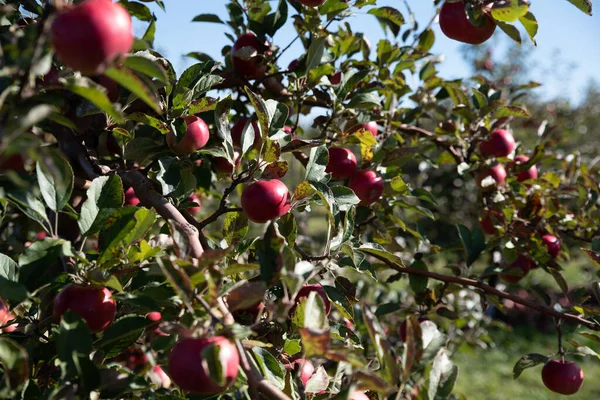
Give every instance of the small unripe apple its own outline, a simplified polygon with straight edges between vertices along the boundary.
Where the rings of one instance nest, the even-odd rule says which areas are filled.
[[[489,168],[485,168],[476,174],[476,181],[479,188],[484,192],[488,192],[492,191],[497,187],[504,187],[507,174],[505,169],[502,164],[497,164]],[[484,186],[485,184],[484,180],[490,176],[496,184],[492,184]]]
[[[496,234],[497,230],[495,224],[494,219],[501,223],[505,222],[504,221],[504,217],[502,213],[498,211],[494,210],[490,210],[485,213],[483,217],[479,222],[481,228],[484,233],[488,235],[492,235]]]
[[[269,53],[269,46],[268,42],[264,43],[260,42],[254,33],[246,33],[238,38],[234,44],[231,51],[231,57],[234,68],[248,79],[256,79],[264,76],[268,69],[268,65],[265,61],[264,56]],[[239,54],[235,54],[242,48],[251,48],[255,50],[257,54],[250,57]]]
[[[442,32],[451,39],[470,44],[481,44],[490,38],[496,29],[496,25],[493,19],[486,14],[483,18],[482,26],[478,27],[474,26],[468,19],[463,1],[451,2],[445,1],[440,12],[439,21]]]
[[[339,71],[330,76],[330,83],[333,85],[339,85],[341,82],[342,77],[342,73]]]
[[[220,336],[205,338],[186,338],[182,339],[174,345],[169,356],[169,364],[168,368],[170,377],[183,391],[205,395],[211,395],[221,392],[233,384],[237,378],[239,365],[239,356],[236,348],[227,338]],[[219,346],[219,352],[218,360],[222,363],[223,383],[215,382],[206,368],[208,364],[203,358],[203,353],[211,354],[209,346]]]
[[[521,182],[532,179],[537,179],[538,175],[538,171],[536,166],[532,165],[529,169],[518,173],[516,175],[518,181]],[[513,168],[515,165],[526,164],[529,160],[528,156],[520,155],[515,157],[515,162],[509,164],[509,168]]]
[[[188,197],[188,202],[193,202],[197,204],[198,204],[198,206],[194,206],[187,208],[187,210],[190,214],[194,215],[200,212],[201,208],[201,201],[199,197],[194,193]]]
[[[359,124],[352,127],[348,132],[349,133],[353,133],[359,130],[363,129],[368,131],[372,133],[373,136],[377,136],[378,132],[378,125],[376,121],[369,121],[371,122],[363,123]]]
[[[244,212],[251,221],[259,223],[263,223],[277,218],[287,213],[290,208],[290,194],[285,184],[281,180],[274,179],[272,180],[259,181],[250,185],[244,189],[241,198],[241,205]]]
[[[483,157],[488,157],[492,156],[499,157],[505,157],[512,153],[516,145],[513,135],[509,131],[501,129],[497,129],[493,131],[488,139],[480,143],[479,149],[480,153]]]
[[[238,148],[242,148],[242,137],[245,127],[249,120],[245,118],[240,118],[234,125],[231,130],[232,142],[234,146]],[[251,121],[251,125],[254,131],[254,142],[252,148],[256,149],[260,148],[262,140],[261,133],[258,125],[255,121]]]
[[[59,323],[62,316],[65,312],[69,310],[79,315],[87,324],[91,332],[100,332],[107,328],[115,318],[116,310],[116,301],[111,298],[112,294],[107,288],[98,286],[88,285],[87,286],[71,284],[67,286],[56,296],[53,306],[53,314],[55,322]]]
[[[305,284],[300,290],[297,295],[295,299],[296,304],[299,304],[300,299],[305,298],[309,296],[312,291],[316,292],[321,298],[324,304],[325,308],[326,315],[329,315],[332,306],[331,302],[327,296],[324,288],[319,284]],[[293,312],[294,307],[291,311]]]
[[[240,153],[236,150],[234,150],[235,167],[224,157],[214,157],[212,160],[212,165],[216,171],[216,172],[226,174],[231,174],[240,166],[241,160]]]
[[[124,204],[127,206],[137,206],[140,202],[139,198],[137,196],[132,186],[125,191],[124,196]]]
[[[583,384],[584,374],[580,366],[574,362],[559,360],[549,360],[544,366],[542,370],[542,379],[545,386],[553,392],[565,395],[571,395],[577,393]]]
[[[104,0],[88,0],[78,5],[65,7],[56,17],[51,28],[52,43],[56,54],[62,63],[74,70],[91,75],[99,74],[112,62],[131,50],[134,40],[131,17],[125,8],[119,4]]]
[[[317,7],[325,3],[326,0],[298,0],[298,2],[306,6],[311,7]]]
[[[326,172],[331,174],[334,180],[344,180],[350,178],[355,172],[357,165],[357,161],[355,155],[350,149],[338,147],[330,147],[328,151],[329,153],[329,159],[326,168]]]
[[[508,266],[508,269],[513,270],[518,269],[519,274],[514,275],[510,274],[501,274],[500,276],[505,282],[514,284],[517,283],[524,277],[528,274],[532,266],[531,260],[525,256],[519,255],[515,262],[514,262]]]
[[[399,333],[401,341],[404,342],[406,341],[407,330],[408,320],[404,320],[401,324],[399,329]],[[419,323],[423,322],[424,321],[428,321],[429,319],[425,317],[418,317],[417,319]]]
[[[293,371],[297,368],[302,368],[300,375],[300,379],[302,383],[305,387],[310,378],[314,374],[315,368],[311,361],[306,359],[297,359],[291,362],[284,362],[284,368],[287,370]]]
[[[184,119],[187,125],[187,129],[185,134],[178,144],[175,145],[175,135],[173,131],[169,131],[167,134],[166,139],[168,145],[176,154],[188,155],[204,147],[208,142],[210,134],[207,124],[200,118],[195,116],[186,116]]]
[[[555,236],[551,235],[543,235],[542,240],[546,246],[548,250],[549,255],[554,258],[558,257],[560,255],[561,251],[561,242],[559,238]]]
[[[356,195],[360,200],[360,205],[370,205],[380,198],[384,191],[384,184],[383,180],[376,172],[369,170],[363,170],[355,173],[351,178],[348,184],[348,187],[353,190]]]

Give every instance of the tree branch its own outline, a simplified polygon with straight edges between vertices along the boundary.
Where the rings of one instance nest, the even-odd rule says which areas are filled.
[[[405,125],[401,125],[397,129],[408,134],[424,137],[428,138],[432,140],[438,145],[443,148],[451,154],[455,159],[458,164],[464,162],[464,158],[460,151],[455,148],[450,144],[443,139],[438,137],[433,133],[426,130],[418,127]]]
[[[580,324],[594,331],[600,331],[600,324],[585,319],[579,316],[572,314],[559,312],[554,309],[497,289],[494,287],[479,281],[471,279],[435,273],[425,270],[415,269],[408,267],[401,266],[378,255],[370,254],[372,256],[382,261],[397,272],[422,276],[444,282],[455,283],[464,286],[468,286],[477,288],[489,294],[502,298],[508,299],[543,314]]]
[[[125,183],[133,188],[136,195],[140,200],[142,204],[153,207],[163,218],[174,223],[176,227],[181,233],[187,237],[191,251],[191,255],[194,259],[198,259],[203,255],[204,251],[199,239],[199,230],[192,224],[190,224],[178,209],[154,189],[151,181],[139,171],[132,170],[119,173]]]

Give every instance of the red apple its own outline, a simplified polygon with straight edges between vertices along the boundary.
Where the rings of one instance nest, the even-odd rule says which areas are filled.
[[[372,136],[377,136],[378,132],[378,126],[377,122],[373,121],[371,121],[367,123],[362,123],[354,126],[347,132],[350,133],[350,134],[362,129],[369,131],[374,135]]]
[[[484,233],[488,235],[492,235],[496,234],[497,230],[494,220],[495,220],[499,223],[504,223],[504,217],[502,213],[498,211],[494,210],[490,210],[485,213],[483,218],[479,222],[480,226]]]
[[[98,84],[102,86],[106,89],[109,100],[114,103],[119,100],[119,87],[117,83],[113,80],[104,75],[102,75],[94,79]]]
[[[362,205],[370,205],[379,199],[383,193],[384,189],[384,184],[383,180],[376,172],[369,170],[363,170],[355,173],[351,178],[349,182],[348,187],[353,190],[357,197],[361,200],[359,204]]]
[[[130,51],[134,41],[131,17],[124,7],[111,1],[105,0],[88,0],[78,5],[65,7],[56,17],[51,28],[52,41],[56,54],[61,62],[72,69],[80,71],[85,74],[93,75],[101,73],[111,62]]]
[[[293,128],[290,126],[285,126],[281,129],[286,133],[291,134],[293,133]]]
[[[584,376],[583,370],[581,368],[577,363],[563,360],[549,360],[544,366],[542,370],[542,379],[545,386],[553,392],[565,395],[571,395],[577,393],[583,384]]]
[[[528,258],[522,255],[519,255],[515,262],[514,262],[508,266],[508,269],[514,270],[515,269],[520,269],[520,274],[515,275],[509,274],[500,274],[500,276],[505,282],[514,284],[517,283],[524,277],[528,274],[532,266],[532,261]]]
[[[208,126],[201,118],[194,116],[186,116],[184,118],[187,125],[187,130],[184,136],[179,143],[175,145],[175,135],[172,130],[167,133],[166,140],[169,147],[177,154],[188,155],[204,147],[207,143],[210,137]]]
[[[404,342],[406,341],[407,327],[408,321],[404,320],[401,324],[399,329],[399,333],[401,341]],[[428,321],[429,319],[425,317],[418,317],[418,322],[420,323],[424,321]]]
[[[260,42],[254,33],[246,33],[238,38],[233,45],[231,52],[231,57],[234,68],[248,79],[256,79],[264,76],[268,69],[268,65],[265,61],[265,55],[268,55],[270,51],[268,42],[262,43]],[[246,55],[239,54],[238,51],[244,48],[251,48],[255,50],[257,54],[251,57],[251,51]]]
[[[505,157],[512,153],[516,145],[513,135],[509,131],[498,129],[493,131],[488,139],[480,143],[479,149],[482,156],[487,157],[493,156],[498,157]]]
[[[298,59],[293,59],[289,64],[287,70],[288,68],[288,71],[292,72],[297,68],[298,64]]]
[[[168,334],[164,332],[160,329],[160,324],[162,321],[162,314],[159,312],[151,312],[146,315],[146,319],[152,323],[146,328],[146,331],[149,335],[150,339],[158,336],[168,336]]]
[[[25,159],[21,154],[17,153],[9,156],[5,158],[3,156],[0,162],[0,171],[10,171],[21,172],[25,170]]]
[[[303,298],[307,298],[312,291],[316,292],[320,296],[323,301],[325,308],[326,315],[329,315],[332,306],[331,302],[327,296],[324,288],[319,284],[305,284],[300,290],[297,295],[295,299],[296,304]],[[294,307],[290,312],[293,312]]]
[[[470,44],[481,44],[490,38],[496,29],[496,25],[493,19],[487,15],[484,15],[480,26],[475,26],[468,20],[465,8],[465,4],[461,1],[453,2],[445,1],[440,12],[439,21],[442,32],[451,39]]]
[[[245,127],[249,120],[245,118],[240,118],[234,125],[231,130],[232,142],[234,147],[241,148],[242,146],[242,136]],[[261,133],[258,124],[254,121],[252,121],[251,124],[254,131],[254,142],[252,147],[255,149],[259,149],[262,141]]]
[[[153,382],[163,388],[168,389],[171,385],[171,381],[170,377],[166,374],[160,365],[156,365],[151,370],[152,374],[150,376]]]
[[[188,202],[193,202],[197,204],[198,204],[198,206],[194,206],[187,208],[187,210],[190,214],[194,215],[200,212],[201,206],[201,201],[199,197],[194,193],[188,197]]]
[[[329,150],[329,160],[326,168],[326,172],[331,174],[334,180],[344,180],[350,178],[355,172],[357,165],[357,161],[355,156],[352,151],[346,148],[336,147],[331,147]]]
[[[124,192],[124,204],[128,206],[137,206],[140,202],[139,198],[137,196],[132,186]]]
[[[132,346],[117,356],[115,360],[124,364],[129,370],[134,371],[140,367],[145,366],[149,361],[147,356],[142,349],[138,346]]]
[[[476,174],[476,181],[478,186],[483,192],[487,192],[492,191],[497,187],[502,187],[505,185],[505,181],[507,174],[505,169],[502,164],[497,164],[489,168],[485,168]],[[495,185],[493,184],[485,186],[483,182],[487,177],[491,177],[495,181]]]
[[[306,6],[311,7],[317,7],[325,3],[326,0],[298,0],[298,2]]]
[[[339,71],[331,75],[329,79],[331,84],[334,85],[339,85],[341,82],[342,77],[342,73]]]
[[[3,333],[10,333],[16,331],[18,328],[18,322],[15,322],[11,324],[4,327],[1,331]],[[8,313],[5,317],[1,322],[2,325],[4,325],[8,323],[8,322],[16,319],[16,316],[12,313]]]
[[[230,175],[240,166],[241,160],[240,153],[236,150],[234,150],[235,167],[224,157],[214,157],[212,160],[212,165],[216,171],[216,172]]]
[[[348,399],[349,400],[370,400],[368,396],[363,392],[357,391],[353,391]]]
[[[0,299],[0,323],[2,323],[2,325],[7,318],[8,314],[8,307],[6,303]]]
[[[236,348],[227,338],[220,336],[205,338],[186,338],[182,339],[174,345],[169,356],[169,374],[174,382],[184,391],[198,394],[209,395],[221,392],[233,384],[237,378],[239,365],[239,356]],[[206,369],[207,363],[203,358],[204,354],[212,354],[210,346],[219,346],[219,355],[215,361],[222,363],[223,383],[215,382],[211,377],[208,369]]]
[[[551,235],[543,235],[542,240],[546,246],[551,257],[555,258],[559,256],[561,252],[561,242],[559,238],[555,236]]]
[[[71,284],[67,286],[56,296],[53,306],[53,313],[55,321],[58,323],[64,313],[68,310],[78,314],[81,318],[85,320],[91,332],[99,332],[104,330],[111,324],[115,317],[116,311],[116,301],[111,298],[111,293],[107,288],[98,286],[88,285],[89,286]]]
[[[241,205],[244,212],[251,221],[259,223],[263,223],[277,218],[287,213],[290,208],[290,194],[285,184],[281,180],[274,179],[272,180],[259,181],[250,185],[244,189],[241,198]]]
[[[536,166],[532,165],[529,169],[518,173],[516,175],[518,181],[521,182],[532,179],[537,179],[538,175],[538,171]],[[515,162],[509,164],[509,168],[513,168],[515,165],[526,164],[529,160],[528,156],[520,155],[515,157]]]
[[[311,361],[306,359],[297,359],[291,362],[285,362],[284,367],[286,370],[293,371],[297,368],[302,368],[300,375],[300,379],[304,387],[305,386],[314,372],[315,368]]]

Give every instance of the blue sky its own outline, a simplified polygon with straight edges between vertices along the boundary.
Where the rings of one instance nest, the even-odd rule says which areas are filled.
[[[531,0],[532,10],[540,24],[536,48],[532,47],[532,60],[540,67],[532,72],[532,79],[545,84],[537,92],[545,98],[566,96],[575,102],[579,100],[587,83],[593,78],[600,83],[600,11],[596,10],[595,15],[591,17],[578,10],[566,0]],[[172,61],[178,73],[195,61],[182,56],[188,52],[199,51],[219,60],[221,48],[230,42],[223,33],[229,31],[225,25],[210,23],[191,23],[192,18],[198,14],[207,13],[216,14],[227,20],[225,0],[166,0],[166,13],[154,5],[150,6],[158,17],[155,47]],[[435,24],[436,43],[431,52],[445,55],[445,60],[439,68],[441,75],[446,78],[457,78],[466,76],[469,71],[461,56],[458,43],[447,39]],[[364,10],[348,20],[355,32],[363,32],[374,46],[384,34],[376,19]],[[429,0],[407,0],[421,26],[430,20],[434,12],[433,2]],[[296,36],[293,28],[289,22],[276,34],[274,41],[282,48]],[[279,60],[280,65],[285,66],[304,51],[298,41]],[[403,0],[379,0],[378,5],[394,6],[408,16]],[[574,67],[555,71],[554,67],[557,54],[564,60],[573,63]],[[136,33],[144,32],[143,26],[136,26]],[[506,36],[498,29],[494,36]],[[277,7],[278,0],[272,0],[272,6]],[[502,44],[503,40],[493,42]]]

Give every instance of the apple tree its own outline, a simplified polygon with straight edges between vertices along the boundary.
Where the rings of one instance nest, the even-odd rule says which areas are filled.
[[[569,395],[581,389],[584,373],[573,357],[597,353],[577,342],[581,336],[600,344],[600,286],[574,287],[562,276],[572,254],[584,252],[591,263],[600,264],[599,164],[575,151],[566,156],[553,147],[556,128],[530,113],[522,99],[537,83],[503,86],[483,74],[447,81],[437,74],[442,58],[430,52],[436,39],[434,23],[450,38],[471,45],[482,44],[497,31],[520,43],[524,32],[533,42],[539,25],[525,0],[434,0],[429,23],[416,22],[407,2],[402,9],[378,5],[376,0],[224,0],[227,19],[200,13],[192,21],[227,26],[221,59],[213,59],[200,51],[189,54],[195,62],[178,76],[169,60],[154,49],[157,17],[145,2],[169,12],[166,1],[56,0],[0,0],[1,71],[0,106],[0,360],[2,364],[2,399],[116,398],[175,399],[450,399],[460,372],[450,357],[458,342],[480,348],[494,307],[502,311],[504,299],[555,319],[558,348],[549,354],[525,354],[514,366],[515,377],[536,366],[541,370],[540,389]],[[369,14],[386,35],[376,44],[346,22],[356,12]],[[295,29],[303,50],[289,66],[279,60],[292,44],[278,41],[278,31],[287,24]],[[560,295],[524,279],[527,275],[551,276]],[[528,121],[530,141],[516,140],[512,130]],[[592,0],[568,0],[589,15]],[[139,38],[131,33],[134,18],[147,27]]]

